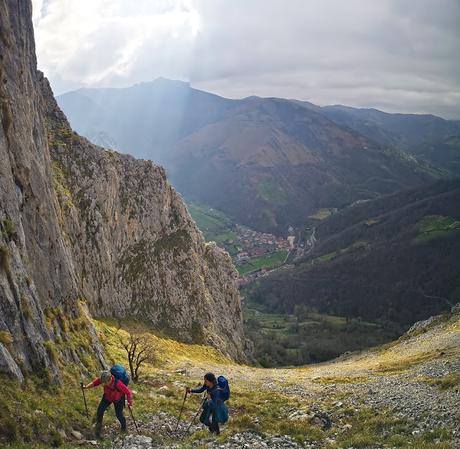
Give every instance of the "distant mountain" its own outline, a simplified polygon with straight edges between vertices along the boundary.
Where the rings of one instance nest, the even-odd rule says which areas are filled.
[[[383,145],[404,150],[416,156],[420,155],[420,146],[431,146],[434,150],[424,153],[426,160],[436,165],[439,161],[441,167],[457,173],[455,166],[460,163],[459,152],[452,158],[451,148],[446,148],[439,144],[447,139],[460,136],[460,121],[446,120],[436,116],[425,114],[411,114],[387,113],[374,109],[361,109],[338,105],[321,107],[324,114],[338,125],[345,126]],[[310,107],[307,103],[305,107]]]
[[[460,177],[460,133],[457,135],[451,135],[438,141],[426,142],[410,148],[410,152],[420,160],[423,160],[444,170],[452,176]]]
[[[281,270],[261,280],[253,290],[253,300],[262,304],[271,312],[282,313],[293,313],[303,307],[316,309],[321,312],[349,317],[359,317],[371,321],[385,321],[407,325],[447,309],[458,300],[460,293],[460,260],[458,256],[460,249],[460,181],[441,181],[432,185],[400,192],[348,208],[319,223],[316,230],[317,243],[312,252],[292,269]]]
[[[135,156],[162,162],[167,151],[180,140],[206,125],[223,118],[226,112],[234,106],[237,102],[191,88],[188,83],[160,78],[152,82],[138,84],[128,88],[81,89],[58,96],[57,101],[77,131],[88,138],[102,133],[118,145],[120,150],[131,153]]]
[[[399,153],[385,149],[355,132],[339,127],[322,114],[307,109],[287,100],[251,98],[241,102],[240,107],[232,109],[224,119],[208,125],[180,141],[170,153],[166,165],[177,188],[187,196],[198,199],[224,211],[238,221],[258,229],[277,232],[284,231],[290,225],[302,225],[312,213],[321,208],[330,207],[342,208],[358,200],[373,198],[379,195],[420,183],[427,177],[416,163]]]
[[[358,200],[369,199],[407,187],[418,185],[435,176],[442,176],[444,172],[434,169],[427,160],[421,164],[415,159],[385,144],[329,117],[328,109],[319,107],[307,102],[269,98],[250,97],[239,100],[230,100],[191,88],[188,83],[160,79],[124,89],[81,89],[58,97],[58,101],[77,131],[88,137],[102,136],[110,142],[115,142],[120,150],[132,152],[135,156],[152,159],[165,165],[175,186],[189,199],[207,203],[222,210],[237,221],[258,229],[282,233],[290,225],[302,225],[309,216],[320,208],[342,208]]]

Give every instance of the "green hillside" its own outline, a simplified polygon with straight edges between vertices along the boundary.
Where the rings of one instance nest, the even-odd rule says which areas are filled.
[[[317,241],[314,250],[292,268],[279,271],[261,279],[251,288],[250,298],[268,313],[298,315],[301,309],[313,310],[321,314],[332,315],[374,323],[383,329],[402,332],[412,323],[445,310],[458,300],[460,277],[460,208],[460,181],[437,183],[425,188],[409,190],[358,205],[338,213],[320,222],[316,230]],[[391,332],[382,334],[380,338],[391,338]],[[367,337],[362,340],[364,345]]]
[[[273,253],[267,254],[261,256],[253,257],[246,263],[243,265],[236,266],[240,276],[262,268],[272,269],[277,267],[283,264],[286,259],[288,252],[286,251],[278,251]]]
[[[203,234],[206,241],[214,241],[227,250],[232,255],[236,254],[237,250],[236,248],[237,236],[235,232],[235,224],[224,213],[203,204],[193,203],[189,203],[188,206],[189,211],[193,219]]]

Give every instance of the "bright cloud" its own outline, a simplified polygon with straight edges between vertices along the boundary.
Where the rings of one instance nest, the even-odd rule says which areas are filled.
[[[69,0],[33,0],[39,66],[45,71],[57,93],[81,86],[126,86],[161,76],[191,81],[194,86],[230,97],[254,95],[287,97],[308,100],[321,104],[340,103],[357,106],[373,106],[392,111],[437,113],[449,117],[460,117],[460,2],[455,0],[258,0]]]

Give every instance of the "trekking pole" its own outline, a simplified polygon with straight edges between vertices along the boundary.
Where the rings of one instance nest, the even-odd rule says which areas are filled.
[[[87,404],[84,388],[83,389],[84,384],[82,379],[81,378],[80,383],[81,389],[84,401],[84,402],[86,413],[87,418],[89,419],[89,414]]]
[[[205,394],[201,402],[200,407],[193,418],[188,427],[186,431],[186,433],[188,433],[193,424],[199,413],[202,408],[203,405],[206,400],[206,396]]]
[[[139,431],[137,423],[135,419],[132,411],[130,406],[128,406],[128,409],[135,426],[137,432],[139,435]]]
[[[181,409],[180,408],[180,413],[177,420],[176,426],[174,432],[177,432],[179,424],[183,411],[187,397],[188,393],[188,391],[186,390],[184,398]]]

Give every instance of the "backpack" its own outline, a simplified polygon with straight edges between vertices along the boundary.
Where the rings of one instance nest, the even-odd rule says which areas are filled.
[[[220,397],[223,402],[227,401],[229,399],[230,395],[230,389],[228,381],[225,377],[221,375],[217,379],[218,389],[219,387],[220,393]]]
[[[123,366],[119,364],[114,364],[110,370],[110,372],[114,377],[115,379],[120,381],[126,386],[128,386],[129,382],[130,381],[129,376],[126,370]]]

